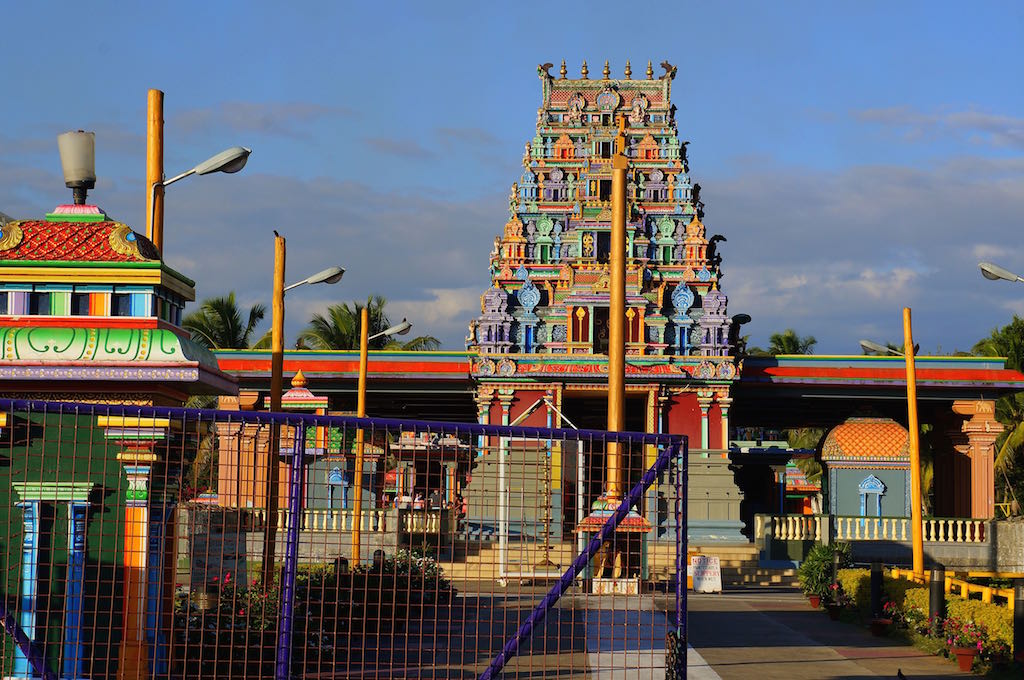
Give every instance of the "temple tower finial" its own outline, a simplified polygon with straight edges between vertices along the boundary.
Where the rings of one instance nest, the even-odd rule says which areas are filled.
[[[624,74],[626,79],[630,81],[632,73],[631,69],[631,65],[629,60],[626,61],[626,62]]]
[[[562,59],[559,73],[560,75],[560,79],[566,79],[567,75],[567,70],[566,63],[565,59]]]
[[[588,79],[589,75],[589,72],[586,60],[582,63],[581,74],[582,79]]]
[[[652,62],[648,61],[646,73],[646,78],[649,80],[653,80],[653,71]]]
[[[610,77],[610,71],[609,62],[607,59],[604,63],[604,66],[602,74],[604,80],[608,80]]]

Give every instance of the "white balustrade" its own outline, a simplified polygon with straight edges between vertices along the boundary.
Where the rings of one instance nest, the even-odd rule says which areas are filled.
[[[813,515],[786,515],[771,517],[771,536],[777,540],[812,540],[817,541],[821,539],[821,516]]]
[[[778,515],[767,518],[766,526],[774,540],[794,541],[801,540],[821,541],[823,534],[822,522],[831,520],[833,528],[832,539],[839,541],[884,541],[907,542],[911,540],[912,534],[910,518],[894,517],[831,516],[825,515]],[[925,518],[922,523],[924,541],[946,543],[983,543],[986,539],[986,520],[962,518]]]
[[[301,530],[307,532],[351,532],[354,525],[354,512],[350,510],[315,508],[307,508],[302,511],[299,525]],[[387,510],[381,509],[369,509],[362,512],[362,532],[387,532]],[[264,530],[266,519],[266,509],[259,508],[251,510],[253,519],[252,530],[257,531]],[[283,532],[287,530],[288,522],[288,510],[279,508],[278,517],[278,532]]]

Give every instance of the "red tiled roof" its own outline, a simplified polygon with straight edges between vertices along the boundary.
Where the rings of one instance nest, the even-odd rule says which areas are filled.
[[[833,429],[827,437],[823,445],[822,460],[832,460],[844,458],[866,458],[888,460],[897,460],[909,458],[909,433],[902,425],[888,418],[861,418],[853,417]]]
[[[143,236],[134,232],[126,225],[114,221],[78,222],[55,222],[44,220],[25,220],[8,223],[2,227],[3,237],[0,241],[0,260],[88,262],[132,262],[159,261],[159,255],[154,245]]]

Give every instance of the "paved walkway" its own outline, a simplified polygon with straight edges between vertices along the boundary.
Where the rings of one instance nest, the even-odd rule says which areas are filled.
[[[862,627],[830,620],[824,612],[812,610],[801,593],[788,590],[751,589],[712,595],[689,594],[689,642],[698,654],[689,660],[690,680],[737,679],[775,680],[826,680],[832,678],[850,680],[881,677],[896,678],[899,668],[908,679],[974,677],[958,671],[954,662],[926,654],[912,647],[873,636]]]

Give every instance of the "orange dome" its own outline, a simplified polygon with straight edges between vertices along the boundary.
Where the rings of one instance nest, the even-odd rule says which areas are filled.
[[[909,460],[909,434],[906,428],[889,418],[872,418],[854,417],[833,428],[826,438],[823,446],[821,458],[823,461],[855,458],[862,459],[891,460]]]

